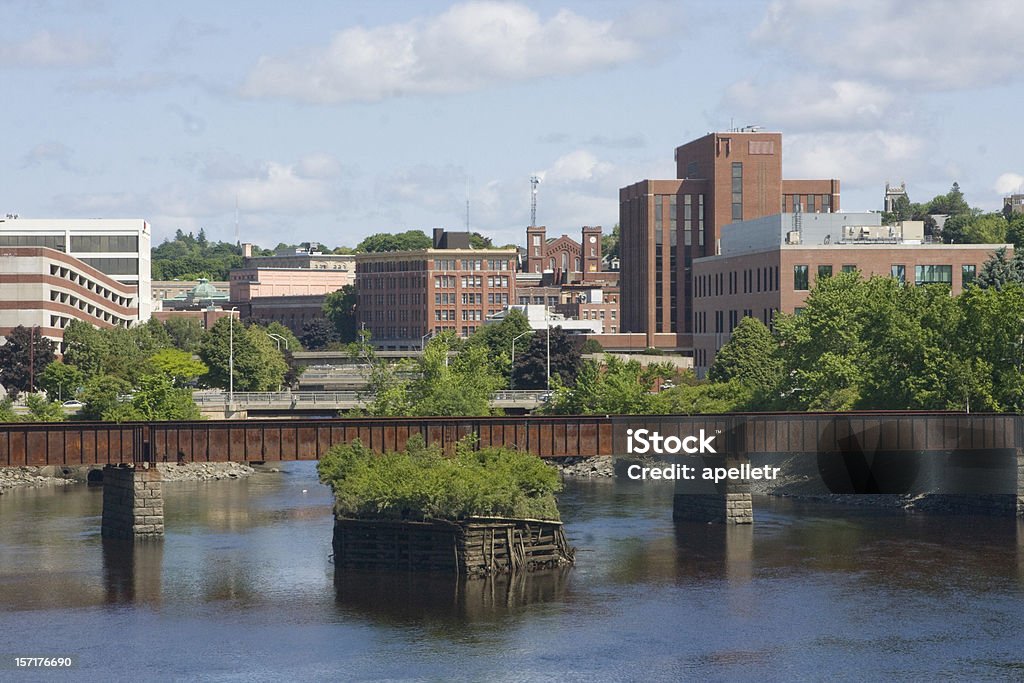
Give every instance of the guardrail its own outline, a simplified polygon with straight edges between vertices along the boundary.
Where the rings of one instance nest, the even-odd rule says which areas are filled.
[[[284,392],[234,392],[233,397],[234,404],[238,407],[304,407],[352,407],[364,405],[372,401],[374,396],[356,391],[332,391],[328,392],[288,391]],[[491,400],[492,404],[508,405],[537,405],[546,401],[550,396],[550,392],[539,390],[504,390],[493,393]],[[230,395],[225,391],[195,391],[192,397],[200,407],[208,406],[213,407],[228,406]]]

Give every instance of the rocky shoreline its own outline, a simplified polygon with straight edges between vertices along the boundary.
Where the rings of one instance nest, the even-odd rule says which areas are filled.
[[[0,468],[0,494],[9,489],[25,487],[63,486],[94,481],[89,473],[103,469],[95,466],[71,467],[44,466],[28,466],[22,467]],[[172,463],[158,463],[157,467],[161,472],[164,482],[193,481],[214,481],[247,478],[259,472],[280,472],[276,467],[258,469],[241,463],[226,462],[224,463],[187,463],[180,465]]]

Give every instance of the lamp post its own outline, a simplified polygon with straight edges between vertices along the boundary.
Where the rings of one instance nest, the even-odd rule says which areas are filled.
[[[281,343],[283,342],[285,346],[285,351],[289,350],[289,344],[288,339],[279,334],[273,333],[268,332],[267,335],[275,340],[277,347],[278,351],[280,352]]]
[[[232,307],[229,311],[229,409],[233,411],[234,404],[233,397],[233,373],[234,369],[233,346],[233,324],[234,314],[237,310],[237,307]]]
[[[531,329],[514,337],[511,344],[511,351],[510,390],[514,390],[514,368],[515,346],[516,340],[528,334],[531,334],[533,330]]]
[[[551,364],[550,327],[549,310],[548,306],[545,306],[546,339],[546,349],[547,353],[546,368],[546,390],[550,392]]]

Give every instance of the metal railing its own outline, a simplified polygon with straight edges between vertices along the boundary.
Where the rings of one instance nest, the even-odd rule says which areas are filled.
[[[233,399],[236,406],[271,407],[326,407],[345,406],[349,407],[363,405],[372,401],[374,396],[356,391],[334,391],[322,392],[300,391],[286,392],[234,392]],[[514,404],[539,404],[551,397],[549,392],[542,390],[504,390],[493,393],[491,403]],[[226,406],[229,401],[229,393],[218,390],[193,391],[193,398],[199,406]]]

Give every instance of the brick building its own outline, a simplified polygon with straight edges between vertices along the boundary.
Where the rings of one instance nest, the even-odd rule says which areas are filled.
[[[356,254],[356,286],[358,293],[358,315],[361,326],[371,331],[374,346],[390,350],[420,349],[426,337],[450,329],[462,337],[469,336],[484,324],[485,319],[515,302],[517,249],[471,249],[468,240],[469,233],[434,232],[434,248],[412,251]]]
[[[693,260],[716,254],[722,227],[732,222],[766,216],[799,206],[803,213],[828,213],[839,210],[839,180],[786,180],[782,178],[782,135],[751,129],[712,133],[675,148],[676,180],[645,180],[620,189],[621,331],[646,334],[646,346],[688,350],[693,348]]]
[[[527,251],[523,271],[533,274],[549,272],[553,274],[553,281],[559,283],[579,281],[598,277],[602,270],[602,257],[601,246],[602,230],[601,226],[584,226],[581,231],[581,242],[576,241],[567,235],[549,239],[546,235],[546,226],[529,226],[527,230]]]
[[[705,376],[717,352],[729,339],[733,330],[743,317],[755,317],[770,326],[777,312],[797,313],[819,278],[856,270],[865,277],[879,275],[895,277],[909,285],[947,284],[955,296],[974,279],[984,263],[1002,246],[1012,251],[1011,245],[952,245],[924,243],[923,223],[910,221],[898,226],[881,226],[879,213],[797,215],[788,213],[730,224],[722,231],[720,255],[694,259],[694,363],[698,376]]]

